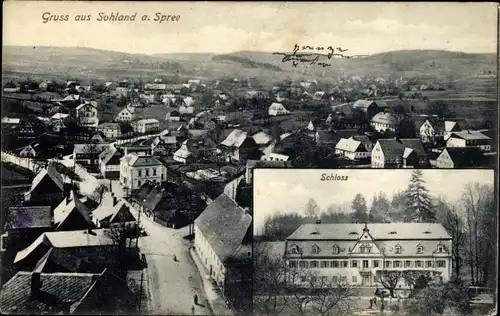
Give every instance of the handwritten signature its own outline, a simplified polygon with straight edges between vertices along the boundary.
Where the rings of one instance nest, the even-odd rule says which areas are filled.
[[[330,46],[326,47],[322,46],[300,46],[296,44],[295,45],[292,53],[282,53],[274,52],[273,55],[278,55],[283,56],[282,61],[284,63],[291,61],[293,66],[297,67],[299,63],[306,63],[308,64],[322,66],[322,68],[332,66],[328,62],[320,61],[320,57],[325,56],[329,60],[334,57],[339,58],[348,58],[362,57],[367,55],[350,55],[342,54],[348,50],[341,47],[334,47]]]

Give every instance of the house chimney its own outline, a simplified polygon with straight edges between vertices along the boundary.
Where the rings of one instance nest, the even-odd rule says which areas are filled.
[[[41,280],[40,272],[33,272],[31,275],[31,292],[32,296],[37,296],[41,288],[42,283]]]

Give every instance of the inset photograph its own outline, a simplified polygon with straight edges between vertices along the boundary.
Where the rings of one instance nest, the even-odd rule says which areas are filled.
[[[254,315],[363,315],[386,314],[409,315],[486,315],[494,309],[497,283],[497,209],[493,170],[388,170],[256,169],[254,173]]]

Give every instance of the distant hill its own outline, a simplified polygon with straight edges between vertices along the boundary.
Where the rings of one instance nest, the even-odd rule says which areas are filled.
[[[472,54],[444,51],[422,50],[395,51],[368,56],[363,58],[347,59],[332,59],[326,61],[332,65],[324,68],[316,65],[310,66],[301,65],[295,69],[290,63],[281,63],[282,57],[266,52],[243,51],[218,55],[210,53],[172,53],[148,55],[123,53],[113,51],[76,47],[51,47],[5,46],[2,57],[3,79],[25,78],[27,74],[34,78],[74,77],[83,80],[116,80],[126,77],[130,78],[141,77],[147,80],[149,76],[166,75],[176,75],[181,77],[214,78],[226,76],[251,77],[260,78],[264,81],[273,81],[285,78],[303,78],[322,77],[326,79],[342,74],[364,76],[368,75],[386,77],[416,76],[440,79],[450,77],[461,78],[473,76],[483,71],[494,71],[496,67],[496,54]]]

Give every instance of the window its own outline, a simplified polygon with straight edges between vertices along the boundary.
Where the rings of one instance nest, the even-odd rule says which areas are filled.
[[[342,261],[342,268],[347,268],[348,266],[348,261]]]
[[[438,260],[436,263],[438,268],[445,268],[446,266],[446,261],[444,260]]]
[[[357,268],[358,266],[358,261],[356,260],[351,260],[351,268]]]
[[[420,245],[418,245],[417,248],[417,254],[422,254],[423,252],[423,247]]]
[[[330,261],[330,267],[333,268],[338,268],[339,266],[339,262],[337,261]]]
[[[406,268],[410,268],[411,266],[411,261],[410,260],[406,260],[404,264],[405,269]]]
[[[290,251],[291,249],[291,253],[294,254],[298,254],[300,253],[299,248],[297,245],[292,245]]]
[[[357,276],[352,276],[352,283],[357,283]]]
[[[373,267],[378,268],[379,266],[379,260],[373,260]]]
[[[318,268],[318,261],[311,261],[310,263],[310,267],[313,268]]]
[[[157,175],[157,171],[154,167],[153,172],[153,176],[156,176]]]
[[[418,268],[422,268],[422,261],[417,260],[416,262],[415,260],[415,267]]]
[[[142,170],[138,170],[138,176],[141,177],[142,175]]]
[[[401,254],[401,246],[400,245],[396,245],[395,248],[395,253],[397,254]]]
[[[438,253],[442,253],[443,251],[443,246],[441,245],[439,245],[437,251]]]
[[[145,172],[146,176],[149,176],[149,169],[146,169]]]
[[[297,268],[297,261],[293,260],[290,260],[289,263],[289,267],[292,268]]]
[[[329,262],[327,261],[321,261],[320,263],[320,267],[323,268],[328,268],[328,266]]]
[[[312,248],[312,253],[315,254],[319,254],[320,250],[318,246],[317,245],[313,245]]]
[[[432,264],[433,266],[432,262],[433,261],[426,261],[426,268],[432,268]]]
[[[362,263],[362,267],[364,268],[368,268],[369,266],[369,261],[367,260],[363,260]]]
[[[391,268],[391,266],[392,262],[390,261],[385,261],[385,268]]]
[[[397,260],[395,261],[394,262],[394,268],[400,268],[401,266],[400,267],[401,262]]]
[[[339,247],[336,245],[334,245],[333,248],[333,254],[339,254]]]
[[[308,268],[309,266],[308,261],[301,261],[303,260],[299,261],[299,267],[302,268]]]
[[[141,184],[141,181],[138,181],[138,185],[140,188]]]

